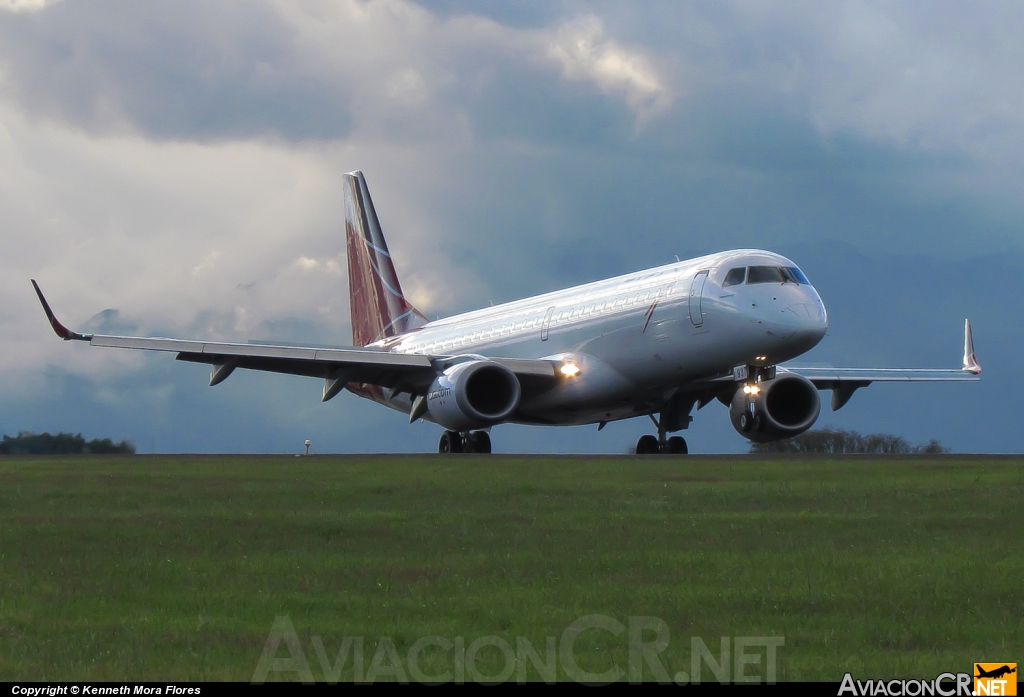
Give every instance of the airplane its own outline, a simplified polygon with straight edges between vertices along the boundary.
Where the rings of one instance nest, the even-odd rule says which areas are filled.
[[[725,251],[431,321],[406,299],[362,172],[345,174],[346,240],[353,347],[337,348],[231,343],[84,334],[68,330],[56,318],[35,280],[33,285],[53,330],[63,340],[85,341],[93,346],[175,352],[177,360],[211,365],[210,386],[218,385],[239,368],[322,378],[324,403],[345,390],[409,415],[409,423],[422,419],[442,426],[439,453],[491,452],[490,429],[504,423],[557,426],[597,424],[599,432],[608,422],[649,416],[658,435],[645,434],[636,442],[636,454],[686,454],[689,446],[677,432],[688,429],[694,411],[717,399],[728,407],[731,423],[742,436],[759,443],[793,437],[811,428],[820,413],[819,390],[831,390],[831,409],[843,408],[855,391],[875,382],[975,381],[981,378],[967,319],[962,369],[797,368],[784,365],[818,345],[829,326],[826,310],[816,290],[796,264],[779,254],[754,248]]]
[[[993,678],[997,679],[1009,674],[1016,672],[1016,667],[1012,668],[1008,665],[1004,665],[990,671],[986,671],[981,668],[979,664],[975,664],[978,674],[973,677],[980,678]]]

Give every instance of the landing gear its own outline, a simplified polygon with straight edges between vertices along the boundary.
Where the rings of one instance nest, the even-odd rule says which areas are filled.
[[[656,437],[652,435],[642,435],[637,442],[635,452],[639,455],[658,454],[660,449],[658,441]]]
[[[461,434],[455,431],[445,431],[440,438],[438,452],[442,454],[459,453],[463,452],[463,440]]]
[[[746,433],[752,431],[763,432],[765,428],[764,420],[761,414],[752,415],[747,412],[743,412],[739,418],[739,427],[742,432]]]
[[[688,454],[688,447],[685,439],[679,436],[672,436],[667,440],[665,453],[670,454]]]
[[[489,435],[486,431],[476,431],[469,434],[465,444],[466,446],[465,451],[468,452],[488,454],[491,453],[491,443]]]
[[[489,454],[491,450],[491,442],[487,431],[473,431],[464,436],[458,431],[445,431],[440,438],[438,452],[442,454],[459,453],[478,453]]]
[[[652,435],[643,435],[637,442],[635,453],[639,455],[662,454],[671,454],[675,455],[688,453],[688,447],[685,439],[679,436],[673,436],[667,439],[664,444],[659,444],[658,439]]]
[[[658,429],[658,436],[648,435],[641,436],[637,442],[635,451],[637,455],[662,454],[668,454],[677,455],[688,454],[688,447],[685,439],[679,436],[666,437],[666,430],[664,426],[665,419],[663,414],[660,420],[651,415],[650,417]]]

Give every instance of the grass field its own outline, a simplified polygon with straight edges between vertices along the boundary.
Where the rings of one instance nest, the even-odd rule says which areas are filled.
[[[514,649],[529,680],[543,676],[519,649],[524,637],[544,661],[547,636],[563,651],[567,627],[584,616],[601,615],[606,628],[588,628],[573,644],[573,660],[584,670],[599,674],[618,666],[628,678],[631,616],[670,633],[668,647],[658,655],[670,675],[690,670],[694,636],[721,660],[721,636],[736,655],[738,637],[782,637],[776,668],[778,680],[839,680],[847,670],[857,677],[933,677],[943,671],[970,671],[972,661],[1024,661],[1024,458],[778,459],[731,457],[658,458],[361,456],[126,456],[55,458],[0,458],[0,680],[251,680],[277,617],[287,616],[315,681],[330,677],[345,637],[363,637],[363,671],[389,672],[392,641],[402,671],[410,647],[423,636],[441,637],[421,654],[417,665],[427,675],[493,676],[513,669],[495,636]],[[747,674],[766,676],[766,650],[750,648],[762,659],[746,667]],[[480,642],[468,675],[456,654]],[[275,657],[296,656],[286,630]],[[354,658],[349,654],[340,676],[352,680]],[[267,679],[297,679],[298,672],[271,672]],[[572,677],[559,653],[557,678]]]

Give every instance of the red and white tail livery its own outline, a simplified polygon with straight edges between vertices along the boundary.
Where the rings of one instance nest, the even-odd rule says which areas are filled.
[[[351,322],[354,346],[365,346],[377,341],[410,331],[427,323],[427,318],[406,300],[394,265],[384,237],[362,172],[355,171],[345,175],[346,234]]]

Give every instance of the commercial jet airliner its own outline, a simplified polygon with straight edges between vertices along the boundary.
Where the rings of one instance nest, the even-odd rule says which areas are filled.
[[[971,381],[981,379],[967,320],[962,370],[796,368],[783,365],[819,344],[828,326],[826,310],[818,293],[795,263],[775,253],[750,249],[726,251],[433,321],[429,320],[406,300],[361,171],[346,175],[346,232],[353,348],[330,348],[228,343],[82,334],[69,330],[56,319],[36,283],[32,282],[53,329],[64,340],[86,341],[95,346],[175,352],[178,360],[211,364],[210,386],[221,383],[239,368],[323,378],[323,402],[345,390],[408,414],[410,423],[423,418],[442,426],[439,453],[491,452],[490,429],[498,424],[565,425],[597,424],[599,432],[608,422],[637,417],[651,418],[658,435],[643,435],[636,444],[637,454],[686,454],[687,442],[675,433],[688,428],[694,411],[717,399],[727,406],[734,429],[754,443],[794,437],[812,427],[820,412],[819,390],[831,390],[831,409],[841,409],[856,390],[878,381]]]

